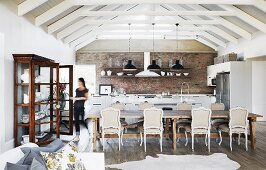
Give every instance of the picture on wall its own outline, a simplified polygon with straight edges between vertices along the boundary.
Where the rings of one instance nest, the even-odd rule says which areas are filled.
[[[110,84],[100,84],[99,87],[99,94],[102,95],[108,95],[112,93],[112,85]]]

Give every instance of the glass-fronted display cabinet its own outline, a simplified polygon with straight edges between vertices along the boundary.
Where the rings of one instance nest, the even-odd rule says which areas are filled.
[[[60,117],[62,113],[61,112],[67,108],[72,111],[71,107],[73,108],[73,102],[69,101],[69,97],[72,97],[72,93],[68,93],[67,90],[72,91],[72,80],[64,83],[60,83],[60,72],[61,66],[53,60],[32,54],[14,54],[14,130],[15,146],[30,142],[36,143],[40,145],[44,145],[49,143],[55,138],[59,138],[62,118]],[[72,77],[72,73],[68,73],[68,79]],[[62,89],[63,85],[67,88]],[[71,112],[70,117],[74,114]],[[72,131],[69,129],[68,134]],[[65,66],[68,67],[74,68],[71,66]],[[67,102],[68,99],[68,106]]]

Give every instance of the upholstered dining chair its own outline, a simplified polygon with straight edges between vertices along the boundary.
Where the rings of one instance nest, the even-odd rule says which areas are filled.
[[[154,104],[150,103],[146,101],[141,103],[140,102],[138,109],[138,110],[143,111],[146,109],[148,109],[154,107]]]
[[[192,139],[192,151],[194,151],[194,138],[195,134],[205,134],[205,143],[207,147],[208,145],[208,150],[210,153],[210,137],[211,121],[211,117],[212,111],[203,107],[199,107],[201,108],[192,109],[192,117],[191,126],[185,126],[185,130],[186,142],[187,145],[187,133],[191,133]],[[207,141],[208,138],[208,143]]]
[[[158,109],[154,107],[146,109],[145,108],[143,115],[144,113],[144,120],[143,127],[140,127],[140,130],[141,142],[140,146],[142,146],[143,140],[144,137],[144,149],[146,153],[146,137],[148,134],[151,135],[160,135],[160,149],[162,153],[162,148],[163,130],[163,120],[162,122],[163,115],[163,111],[162,109]],[[143,133],[143,138],[142,136]]]
[[[111,105],[111,107],[116,109],[121,110],[119,111],[125,110],[125,104],[118,101],[117,101]],[[120,119],[120,121],[122,125],[124,128],[125,132],[127,132],[127,129],[128,123],[125,118],[121,118],[123,119]]]
[[[245,134],[245,142],[246,152],[248,149],[248,110],[244,108],[238,107],[230,109],[230,111],[229,124],[223,124],[219,126],[219,129],[220,141],[219,145],[221,145],[222,141],[222,132],[224,132],[229,133],[230,141],[230,148],[232,152],[232,134],[238,134],[238,145],[240,145],[240,140],[241,134]]]
[[[120,110],[110,107],[101,111],[101,128],[102,132],[103,146],[103,152],[105,148],[105,140],[104,138],[106,134],[117,134],[119,139],[119,151],[120,149],[120,143],[123,145],[122,139],[123,135],[123,127],[121,126],[120,119]]]
[[[191,120],[189,119],[179,119],[177,122],[177,132],[178,134],[183,127],[184,130],[184,127],[191,124]],[[192,104],[188,103],[178,103],[177,106],[177,110],[186,111],[191,111],[192,109]],[[177,138],[177,143],[179,140],[179,138]]]

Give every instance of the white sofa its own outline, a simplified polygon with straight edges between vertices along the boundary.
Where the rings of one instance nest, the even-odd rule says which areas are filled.
[[[21,151],[20,147],[38,147],[38,145],[33,143],[29,143],[25,144],[19,147],[14,148],[5,152],[0,155],[0,170],[4,170],[7,162],[13,163],[17,163],[24,155],[25,154]]]
[[[104,157],[104,153],[96,153],[82,152],[78,154],[84,164],[85,168],[89,170],[104,170],[105,168]],[[28,143],[23,145],[12,149],[5,152],[0,155],[0,170],[4,170],[7,162],[13,163],[17,163],[24,155],[20,148],[23,147],[38,147],[38,145],[33,143]]]

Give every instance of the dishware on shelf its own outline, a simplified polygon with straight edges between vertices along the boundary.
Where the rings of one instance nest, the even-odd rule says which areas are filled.
[[[176,76],[181,76],[181,73],[176,73]]]
[[[107,72],[107,76],[111,76],[112,72],[113,71],[109,70]]]
[[[132,76],[134,74],[127,74],[127,76]]]
[[[121,76],[125,73],[122,72],[117,73],[118,76]]]
[[[188,73],[184,73],[183,72],[184,76],[188,76],[190,74]]]
[[[161,76],[165,76],[165,72],[163,71],[161,71]]]
[[[21,75],[20,78],[23,82],[24,83],[29,83],[29,69],[24,69],[24,74]]]
[[[22,114],[21,118],[21,122],[25,124],[29,123],[29,115],[27,114]]]
[[[22,137],[24,145],[26,143],[27,143],[31,142],[29,140],[29,135],[23,135]],[[38,139],[35,138],[35,142],[38,142]]]
[[[35,78],[35,83],[38,83],[45,82],[45,77],[42,75],[40,75]]]
[[[23,102],[24,104],[28,104],[29,102],[29,95],[25,94],[23,96]]]
[[[100,76],[105,76],[106,73],[103,69],[100,74],[102,75]]]

